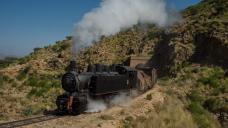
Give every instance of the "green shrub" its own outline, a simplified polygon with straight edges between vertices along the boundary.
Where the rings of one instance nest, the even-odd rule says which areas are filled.
[[[2,77],[4,81],[8,82],[10,79],[8,76],[4,75]]]
[[[18,58],[11,57],[7,57],[3,60],[0,59],[0,69],[8,67],[9,65],[14,63],[17,62]]]
[[[44,49],[48,49],[50,47],[48,46],[44,46]]]
[[[28,98],[36,94],[37,90],[37,88],[32,88],[32,89],[27,95]]]
[[[143,116],[138,116],[136,120],[138,121],[136,122],[143,122],[147,120],[147,118]]]
[[[170,78],[167,76],[163,77],[159,79],[163,81],[168,81]]]
[[[36,52],[37,52],[43,48],[36,47],[38,48],[34,48],[33,51]]]
[[[192,92],[188,95],[187,95],[189,99],[193,102],[197,102],[202,103],[203,102],[203,98],[201,94],[198,90],[195,90],[191,91]]]
[[[191,102],[188,108],[189,108],[189,109],[192,113],[203,114],[205,113],[205,110],[204,109],[199,102]]]
[[[2,87],[3,86],[5,82],[9,82],[10,78],[8,76],[0,74],[0,87]]]
[[[27,85],[32,87],[32,90],[28,93],[27,97],[35,96],[38,97],[44,96],[51,88],[57,88],[61,87],[60,81],[55,79],[53,76],[31,76],[26,82]]]
[[[17,78],[16,76],[17,80],[22,80],[26,78],[26,74],[24,72],[20,72],[17,76]]]
[[[60,52],[65,50],[71,46],[69,45],[71,44],[67,43],[63,42],[65,43],[57,43],[56,45],[52,46],[52,50],[55,52]]]
[[[74,38],[71,36],[67,36],[66,39],[68,40],[72,40]]]
[[[191,113],[194,120],[197,124],[199,128],[210,128],[217,127],[221,126],[219,124],[208,111],[204,109],[202,105],[198,102],[190,102],[189,107],[188,105],[188,109]]]
[[[28,98],[32,96],[41,97],[42,97],[48,92],[50,88],[44,87],[40,87],[36,88],[33,88],[27,95]]]
[[[212,76],[208,77],[203,77],[199,79],[199,83],[200,82],[205,85],[208,85],[214,88],[215,88],[220,86],[220,82],[219,79],[216,78]]]
[[[3,77],[1,75],[0,77],[0,87],[2,87],[4,83]]]
[[[148,94],[145,99],[147,100],[151,100],[152,98],[152,94]]]
[[[26,56],[22,58],[19,59],[19,64],[25,64],[30,60],[32,59],[32,55],[27,55],[29,56]]]
[[[27,74],[31,68],[30,64],[29,66],[26,67],[22,70],[20,70],[18,75],[16,76],[17,80],[22,80],[26,78]]]
[[[217,88],[221,85],[221,80],[224,76],[224,71],[220,68],[217,67],[213,69],[208,71],[208,72],[207,76],[202,76],[202,77],[198,79],[198,83],[199,82],[205,85],[209,85],[210,87]]]
[[[217,95],[221,94],[221,88],[213,88],[211,95],[215,96],[219,96]]]
[[[27,85],[34,87],[39,86],[38,83],[39,79],[37,77],[34,76],[30,77],[27,81]]]
[[[123,127],[126,128],[132,128],[133,123],[134,119],[132,116],[130,116],[126,117],[123,121]]]
[[[157,36],[161,33],[151,32],[148,34],[148,38],[151,39],[153,39],[157,37],[159,37]]]
[[[33,115],[34,112],[33,111],[32,107],[28,106],[30,107],[26,107],[23,111],[22,109],[22,115],[26,116],[30,116]]]
[[[165,90],[165,93],[170,96],[172,96],[176,93],[171,89],[169,88]]]
[[[46,84],[40,87],[36,87],[32,88],[32,89],[28,94],[27,96],[29,97],[33,96],[40,97],[44,96],[50,89],[51,87],[48,83],[44,83]]]
[[[29,66],[25,67],[26,68],[22,71],[27,74],[30,70],[32,66],[31,65],[27,65]]]
[[[38,88],[37,92],[36,92],[35,96],[39,97],[43,96],[48,92],[50,88],[48,87],[41,87],[43,88]]]
[[[192,68],[191,72],[194,73],[199,73],[200,71],[200,69],[198,68]]]
[[[219,112],[221,108],[223,108],[225,106],[225,102],[222,100],[218,98],[214,97],[212,98],[210,98],[205,101],[203,105],[203,107],[207,109],[212,112]]]
[[[99,117],[103,120],[113,120],[114,118],[110,115],[102,115]]]
[[[18,84],[14,81],[13,83],[12,81],[12,85],[11,83],[12,87],[17,87]]]
[[[54,58],[50,59],[48,59],[48,67],[49,67],[54,70],[56,70],[60,69],[61,65],[62,65],[60,61],[58,59]]]
[[[52,45],[52,50],[56,52],[60,51],[59,50],[59,49],[58,45],[54,45],[53,47]]]
[[[1,90],[0,92],[0,96],[2,96],[4,94]]]
[[[190,111],[192,114],[192,116],[194,120],[197,124],[199,128],[208,128],[210,125],[210,120],[209,122],[207,115],[206,117],[206,113],[202,106],[198,103],[197,102],[193,102],[188,106],[190,107],[188,107]]]
[[[10,79],[8,76],[0,74],[0,79],[4,82],[8,82]]]
[[[15,80],[13,79],[9,79],[8,82],[11,83],[15,82]]]
[[[228,93],[228,78],[226,79],[222,82],[221,92],[224,93]]]
[[[57,88],[61,88],[61,84],[59,80],[52,80],[52,87]]]
[[[66,43],[62,43],[64,44],[60,45],[60,51],[63,51],[70,47],[70,44]]]

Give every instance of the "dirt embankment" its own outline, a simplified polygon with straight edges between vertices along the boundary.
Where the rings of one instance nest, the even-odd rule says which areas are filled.
[[[178,111],[176,114],[169,113],[170,110],[166,110],[165,104],[167,100],[167,96],[162,90],[160,86],[155,86],[153,89],[144,94],[133,99],[127,103],[119,105],[114,106],[99,113],[85,114],[73,117],[71,116],[45,122],[26,126],[23,128],[44,128],[42,127],[49,128],[71,128],[75,127],[80,128],[94,128],[98,127],[105,128],[110,128],[135,127],[144,127],[140,125],[140,117],[146,120],[149,119],[150,121],[150,115],[155,117],[151,121],[155,127],[158,126],[165,127],[170,125],[169,123],[165,123],[165,121],[174,119],[172,116],[177,114],[180,115],[185,115],[183,116],[176,116],[175,120],[182,123],[172,122],[172,125],[181,126],[186,125],[186,123],[190,124],[189,127],[195,127],[192,120],[190,115],[184,111],[181,105],[177,105],[173,104],[173,108],[167,108],[172,109],[176,107]],[[171,114],[162,118],[162,113]],[[181,114],[179,113],[179,109],[181,109]],[[143,125],[147,124],[145,121]]]

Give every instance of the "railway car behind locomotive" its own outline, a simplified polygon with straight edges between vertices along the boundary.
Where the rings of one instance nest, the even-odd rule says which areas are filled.
[[[58,96],[56,101],[57,109],[58,114],[70,114],[75,115],[79,114],[83,112],[87,109],[88,98],[96,99],[99,98],[104,98],[117,94],[121,92],[128,91],[128,92],[132,89],[137,89],[139,85],[138,72],[136,69],[126,66],[120,65],[116,65],[108,66],[99,64],[91,65],[88,66],[87,71],[79,74],[76,69],[76,62],[71,60],[68,71],[62,76],[62,82],[61,80],[62,87],[65,91],[66,92],[62,95]]]

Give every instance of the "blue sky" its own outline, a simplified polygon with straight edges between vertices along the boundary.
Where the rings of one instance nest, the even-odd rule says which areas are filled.
[[[78,22],[84,14],[94,8],[99,6],[100,0],[0,0],[0,55],[8,55],[21,56],[25,55],[29,53],[36,47],[42,47],[54,43],[59,40],[63,40],[67,36],[73,34],[73,28],[74,24]],[[167,0],[170,5],[174,6],[178,9],[182,9],[190,5],[197,3],[200,0]]]

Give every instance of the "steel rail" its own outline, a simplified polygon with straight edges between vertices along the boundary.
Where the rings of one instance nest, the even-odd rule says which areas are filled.
[[[0,124],[0,128],[12,128],[24,126],[31,124],[42,122],[55,119],[62,117],[63,116],[49,115],[46,115],[42,116],[31,118],[21,120],[9,122],[4,123]]]

